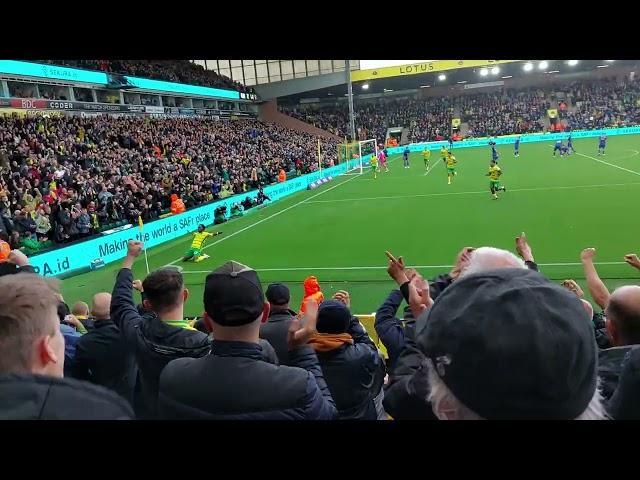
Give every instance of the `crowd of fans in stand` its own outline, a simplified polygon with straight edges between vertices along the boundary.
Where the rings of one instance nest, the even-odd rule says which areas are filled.
[[[247,93],[253,92],[252,89],[212,70],[205,69],[202,65],[193,63],[187,60],[41,60],[42,63],[115,73],[119,74],[201,86],[231,89]]]
[[[388,102],[368,103],[356,106],[355,119],[357,130],[356,135],[359,140],[375,138],[382,142],[386,136],[387,128],[402,126],[410,128],[409,137],[410,141],[420,141],[425,138],[433,139],[442,132],[447,132],[450,128],[453,110],[448,99],[438,99],[420,100],[397,100]],[[342,137],[350,137],[348,123],[348,109],[344,108],[329,107],[315,108],[283,108],[287,114]]]
[[[552,105],[559,110],[561,121],[566,123],[569,130],[632,125],[640,124],[640,82],[633,80],[620,81],[611,79],[555,85],[551,87],[530,89],[507,89],[496,92],[467,94],[448,98],[409,98],[372,104],[356,104],[355,122],[359,130],[357,134],[359,139],[376,138],[380,142],[384,141],[388,127],[401,127],[409,129],[409,142],[433,141],[442,136],[446,137],[451,129],[451,121],[457,113],[462,122],[468,124],[468,136],[476,137],[541,132],[546,129],[542,121]],[[348,111],[346,106],[304,106],[282,108],[288,114],[341,136],[348,136]]]
[[[203,298],[191,299],[180,270],[164,267],[151,272],[143,281],[135,279],[131,269],[142,251],[142,243],[131,240],[111,293],[99,292],[88,303],[78,302],[70,308],[59,293],[59,282],[36,275],[23,252],[1,250],[0,275],[0,419],[83,419],[392,420],[535,419],[575,420],[640,419],[640,285],[625,285],[609,293],[594,267],[595,248],[587,248],[580,253],[588,290],[600,311],[596,311],[574,279],[555,284],[539,272],[531,247],[523,233],[515,242],[516,254],[492,247],[463,247],[450,270],[429,280],[388,253],[387,272],[395,284],[376,312],[375,330],[387,353],[386,359],[350,309],[350,294],[342,289],[326,299],[320,281],[311,275],[304,282],[304,297],[299,309],[292,304],[290,288],[282,283],[270,284],[264,292],[256,270],[231,260],[206,275]],[[196,302],[204,313],[195,321],[184,320],[185,302]],[[623,257],[630,266],[640,271],[640,259],[633,253]]]
[[[169,210],[171,194],[177,194],[188,209],[213,200],[243,193],[276,182],[280,170],[308,173],[317,169],[317,137],[254,120],[219,121],[196,119],[154,119],[134,116],[114,117],[105,115],[91,118],[80,117],[22,118],[11,116],[0,117],[0,236],[6,237],[14,248],[22,247],[30,255],[53,243],[64,243],[90,235],[115,224],[136,223],[139,214],[144,221],[154,220]],[[323,140],[324,161],[327,166],[337,159],[337,142]],[[247,195],[238,197],[240,203]]]

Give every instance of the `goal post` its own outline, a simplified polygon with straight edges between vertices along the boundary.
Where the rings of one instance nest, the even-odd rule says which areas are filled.
[[[340,163],[358,159],[358,161],[347,170],[347,173],[352,173],[357,170],[362,174],[364,170],[364,167],[368,166],[372,155],[378,155],[378,147],[376,139],[370,139],[351,143],[346,143],[338,145],[338,158]]]

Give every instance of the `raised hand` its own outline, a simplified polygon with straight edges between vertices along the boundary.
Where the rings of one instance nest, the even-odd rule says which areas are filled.
[[[635,254],[628,254],[624,256],[624,258],[625,262],[634,267],[638,269],[640,269],[640,258]]]
[[[592,262],[596,254],[596,249],[594,248],[586,248],[582,250],[581,254],[581,258],[582,262]]]
[[[317,333],[316,324],[317,326],[318,303],[314,300],[310,298],[305,301],[305,311],[302,321],[303,326],[301,327],[301,321],[297,318],[291,322],[288,332],[288,345],[290,350],[303,346]]]
[[[534,260],[532,253],[531,247],[529,245],[524,232],[522,232],[520,236],[516,236],[515,240],[516,246],[516,250],[517,252],[523,260],[533,262]]]
[[[430,296],[428,281],[423,278],[420,274],[416,274],[409,283],[409,306],[413,315],[416,319],[434,303]]]

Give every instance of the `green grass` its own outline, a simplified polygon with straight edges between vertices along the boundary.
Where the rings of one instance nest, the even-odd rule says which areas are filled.
[[[525,230],[542,273],[555,280],[574,278],[584,287],[582,268],[578,264],[581,249],[590,246],[597,247],[596,262],[618,262],[599,266],[599,271],[610,287],[630,282],[637,283],[638,272],[622,262],[624,253],[640,252],[640,223],[636,221],[640,187],[640,137],[634,136],[610,137],[605,158],[596,156],[597,139],[575,140],[577,151],[592,158],[575,154],[566,158],[553,157],[550,143],[521,144],[521,157],[514,159],[512,145],[499,147],[503,183],[508,189],[498,200],[491,200],[486,172],[490,158],[490,148],[455,149],[459,171],[452,185],[447,185],[446,172],[437,151],[432,152],[431,169],[426,176],[421,154],[411,154],[411,169],[403,169],[400,156],[390,157],[390,173],[379,173],[376,181],[368,170],[362,176],[343,176],[313,191],[302,192],[218,228],[225,234],[211,241],[205,251],[211,257],[197,264],[177,262],[192,240],[187,236],[148,251],[151,270],[174,261],[184,268],[185,280],[191,294],[185,310],[188,315],[201,314],[205,274],[230,258],[258,269],[263,282],[283,281],[289,285],[295,309],[301,300],[303,279],[312,273],[318,277],[326,297],[341,288],[350,291],[354,313],[369,313],[375,310],[393,285],[386,274],[385,249],[404,257],[408,264],[417,266],[426,277],[446,272],[461,247],[487,245],[514,250],[514,236]],[[62,287],[68,304],[78,300],[89,301],[95,292],[111,290],[120,261],[100,270],[66,279]],[[144,259],[139,259],[133,270],[138,279],[145,275]]]

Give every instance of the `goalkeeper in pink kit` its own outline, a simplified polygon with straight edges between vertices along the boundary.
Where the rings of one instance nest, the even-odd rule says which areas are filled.
[[[378,155],[379,165],[385,169],[385,172],[389,172],[389,171],[386,160],[386,156],[384,152],[384,150],[379,150]]]

